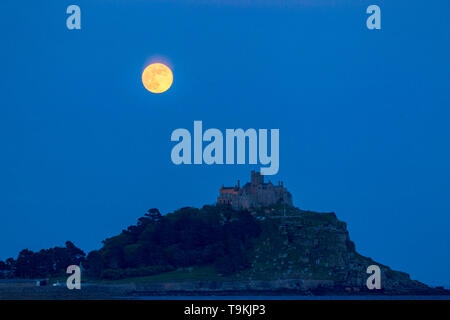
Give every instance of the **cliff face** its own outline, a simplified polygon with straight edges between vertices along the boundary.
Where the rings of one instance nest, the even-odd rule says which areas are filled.
[[[296,208],[272,208],[253,213],[262,224],[262,233],[249,255],[251,267],[240,274],[251,279],[302,279],[329,280],[333,281],[335,286],[366,290],[366,280],[371,275],[366,273],[367,267],[374,264],[379,266],[381,270],[381,288],[388,291],[413,291],[428,290],[427,286],[417,281],[411,280],[408,274],[392,270],[388,267],[361,255],[356,252],[354,243],[350,239],[345,222],[339,221],[334,213],[320,213],[304,211]]]

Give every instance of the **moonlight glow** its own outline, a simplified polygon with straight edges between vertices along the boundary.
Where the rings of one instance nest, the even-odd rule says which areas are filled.
[[[160,63],[153,63],[146,67],[142,74],[142,81],[145,88],[149,91],[153,93],[161,93],[167,91],[171,86],[173,82],[173,75],[171,69],[165,65]]]

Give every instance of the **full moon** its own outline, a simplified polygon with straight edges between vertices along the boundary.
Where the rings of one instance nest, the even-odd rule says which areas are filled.
[[[161,93],[167,91],[171,86],[173,82],[173,73],[169,67],[161,63],[153,63],[145,68],[142,74],[142,82],[145,88],[149,91],[153,93]]]

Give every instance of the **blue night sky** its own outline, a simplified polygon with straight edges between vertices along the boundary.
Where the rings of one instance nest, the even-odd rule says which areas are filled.
[[[200,206],[215,202],[220,186],[249,181],[250,169],[258,169],[261,165],[174,165],[171,161],[171,132],[179,127],[193,131],[193,120],[202,120],[204,128],[280,128],[280,172],[270,180],[283,180],[298,207],[318,211],[334,211],[340,219],[347,222],[351,237],[359,252],[395,269],[410,273],[412,278],[433,285],[450,284],[450,59],[450,3],[446,1],[258,1],[204,1],[69,1],[0,1],[1,65],[0,92],[0,260],[15,256],[24,248],[35,250],[62,245],[68,239],[86,251],[99,248],[103,239],[117,234],[154,206],[164,213],[185,206]],[[161,61],[173,68],[174,84],[165,94],[154,95],[145,90],[141,82],[141,71],[152,61]],[[366,9],[369,4],[379,4],[382,12],[382,29],[371,31],[366,28]],[[82,30],[69,31],[66,27],[66,9],[71,3],[81,6]]]

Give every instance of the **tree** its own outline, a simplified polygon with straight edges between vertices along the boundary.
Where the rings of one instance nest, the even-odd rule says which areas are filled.
[[[34,252],[30,250],[25,249],[20,252],[16,261],[11,258],[6,261],[6,266],[7,270],[11,270],[15,277],[33,278],[40,277],[45,277],[65,274],[67,267],[71,265],[79,265],[84,259],[85,253],[68,240],[65,247],[57,247],[49,249],[43,249],[38,252]]]
[[[151,223],[157,223],[162,220],[162,216],[161,214],[157,208],[151,208],[153,209],[149,209],[147,213],[146,212],[145,216],[146,218],[147,216]]]
[[[7,269],[5,270],[11,271],[15,271],[15,269],[16,261],[11,257],[6,260]]]
[[[20,252],[16,262],[15,265],[15,275],[18,277],[24,277],[26,278],[35,276],[35,273],[36,267],[34,263],[34,255],[33,251],[26,249],[25,249]]]
[[[97,251],[92,251],[87,255],[85,266],[88,271],[89,274],[94,277],[99,277],[101,274],[104,268],[104,263],[102,255]]]

